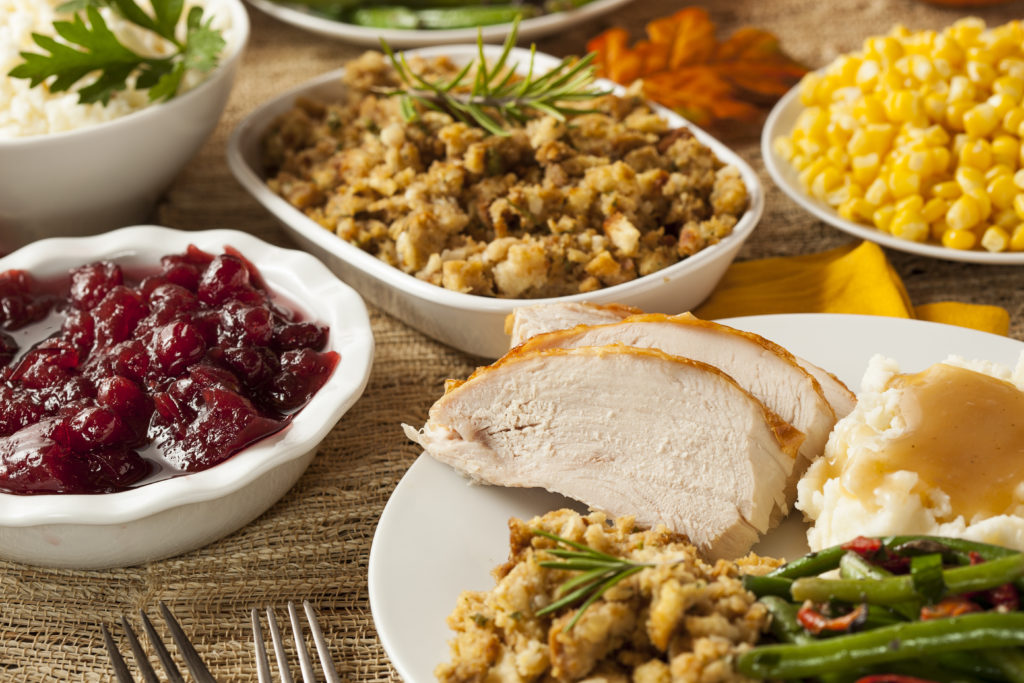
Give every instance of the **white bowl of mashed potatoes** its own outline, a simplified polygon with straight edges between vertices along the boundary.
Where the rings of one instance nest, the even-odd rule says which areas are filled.
[[[0,5],[0,254],[40,238],[92,234],[145,220],[159,197],[211,133],[225,107],[249,32],[248,14],[241,0],[192,0],[187,6],[201,6],[205,17],[226,41],[217,66],[209,72],[186,71],[176,97],[151,103],[148,93],[134,88],[130,79],[128,89],[114,93],[108,104],[80,104],[76,85],[69,91],[51,92],[52,77],[32,88],[28,79],[11,77],[8,72],[23,61],[19,53],[43,53],[31,34],[54,35],[53,21],[72,19],[56,10],[63,0],[14,0]],[[102,8],[109,30],[141,54],[159,54],[155,40]]]
[[[917,373],[901,373],[896,361],[876,355],[868,365],[854,411],[838,422],[831,435],[823,457],[813,463],[799,483],[797,506],[813,523],[807,534],[810,548],[816,550],[849,541],[854,537],[920,534],[957,537],[1024,550],[1024,408],[1024,355],[1014,370],[995,363],[952,356]]]

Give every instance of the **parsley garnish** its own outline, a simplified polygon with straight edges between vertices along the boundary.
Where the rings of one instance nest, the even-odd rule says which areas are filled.
[[[192,7],[187,14],[184,40],[179,39],[176,30],[184,11],[184,0],[151,0],[152,14],[148,14],[133,0],[72,0],[56,8],[61,12],[75,13],[70,21],[54,21],[54,31],[65,43],[52,37],[33,33],[33,41],[47,53],[21,52],[23,62],[8,73],[11,77],[29,79],[33,88],[52,76],[50,91],[65,91],[85,77],[95,73],[97,80],[78,90],[80,103],[108,102],[113,93],[126,89],[128,79],[134,75],[136,89],[147,90],[150,101],[168,100],[178,94],[184,74],[191,68],[204,73],[215,68],[226,43],[220,32],[212,28],[209,19],[204,21],[202,7]],[[107,25],[99,11],[99,7],[107,7],[128,21],[163,38],[175,49],[171,55],[159,58],[143,56],[123,45]]]

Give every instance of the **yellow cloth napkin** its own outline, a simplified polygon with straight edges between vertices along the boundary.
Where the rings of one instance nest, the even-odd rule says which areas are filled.
[[[734,263],[707,301],[693,312],[700,318],[713,319],[745,315],[820,312],[866,314],[919,319],[968,327],[1005,336],[1009,329],[1009,313],[1001,307],[953,302],[942,302],[913,306],[900,279],[877,244],[865,241],[859,245],[847,246],[821,253]]]

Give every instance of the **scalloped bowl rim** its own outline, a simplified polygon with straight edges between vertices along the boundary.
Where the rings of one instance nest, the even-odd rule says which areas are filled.
[[[374,343],[366,308],[360,296],[313,257],[305,252],[273,246],[247,233],[231,230],[182,231],[156,226],[132,226],[96,236],[46,239],[31,244],[0,259],[0,271],[16,268],[32,269],[54,260],[53,254],[74,254],[59,259],[83,264],[102,258],[116,259],[142,256],[148,264],[163,255],[182,251],[191,243],[214,254],[230,245],[257,266],[272,291],[297,304],[307,315],[331,326],[328,348],[338,351],[342,357],[330,378],[286,428],[250,446],[209,469],[161,480],[121,492],[97,494],[56,494],[22,495],[0,493],[0,526],[23,527],[57,523],[102,525],[130,522],[185,505],[213,500],[238,491],[267,473],[314,450],[365,390],[372,363]],[[300,288],[282,286],[267,272],[292,266],[302,276]],[[262,265],[272,258],[273,268]]]
[[[232,36],[226,46],[228,54],[220,60],[218,64],[199,84],[187,91],[167,101],[159,103],[151,103],[143,108],[112,119],[65,131],[28,136],[9,138],[0,138],[0,151],[34,145],[41,146],[51,142],[60,144],[67,140],[87,135],[119,125],[127,125],[132,122],[137,122],[142,126],[150,118],[188,107],[192,100],[203,96],[206,90],[219,87],[220,76],[225,72],[230,72],[242,58],[250,33],[250,20],[242,0],[219,0],[225,3],[230,14]]]
[[[758,224],[765,206],[764,190],[755,172],[745,160],[719,140],[674,112],[654,103],[649,104],[668,120],[673,128],[686,127],[724,163],[738,167],[748,193],[748,207],[730,233],[718,242],[668,267],[623,283],[589,292],[555,297],[523,299],[489,297],[458,292],[429,283],[384,262],[327,230],[269,189],[264,179],[248,164],[241,151],[241,139],[251,133],[270,113],[293,101],[297,95],[321,89],[340,80],[344,67],[318,76],[288,90],[254,109],[232,132],[227,145],[228,163],[236,178],[250,194],[277,216],[288,216],[287,227],[298,232],[324,249],[402,292],[467,312],[509,312],[516,307],[556,302],[611,301],[645,288],[674,280],[699,267],[705,262],[717,259],[720,253],[743,243]],[[477,54],[477,45],[444,45],[404,51],[408,55],[436,56],[444,54],[454,57]],[[561,60],[537,51],[535,63],[547,68]],[[487,45],[484,50],[492,55],[501,51],[501,46]],[[529,57],[529,50],[514,48],[514,56]],[[598,83],[622,91],[622,86],[600,79]]]

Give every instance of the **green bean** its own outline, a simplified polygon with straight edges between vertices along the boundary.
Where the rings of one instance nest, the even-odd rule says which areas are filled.
[[[961,652],[949,652],[937,654],[933,657],[935,664],[945,669],[981,678],[999,680],[1002,675],[1001,670],[986,659],[981,651],[965,651]]]
[[[840,575],[843,579],[880,579],[892,576],[892,573],[885,569],[872,564],[855,552],[846,552],[841,558],[839,563]]]
[[[764,576],[744,575],[742,579],[744,589],[753,593],[760,598],[766,596],[777,596],[785,598],[790,598],[790,588],[792,584],[792,580],[779,577]]]
[[[772,618],[770,626],[773,635],[782,642],[795,643],[810,643],[815,641],[799,623],[797,617],[798,607],[784,599],[777,596],[769,595],[761,598],[760,602],[764,604]]]
[[[792,598],[797,601],[810,600],[817,602],[839,600],[854,603],[868,602],[873,604],[894,605],[919,598],[913,575],[902,575],[878,579],[844,579],[832,580],[813,577],[796,578],[791,588]],[[941,572],[947,594],[957,595],[963,593],[990,589],[1015,580],[1024,576],[1024,554],[1017,553],[977,565],[954,568]]]
[[[528,18],[536,15],[541,11],[532,5],[470,5],[450,6],[444,1],[445,7],[424,7],[415,9],[404,5],[391,5],[369,6],[356,8],[345,15],[345,20],[356,25],[378,28],[421,29],[451,29],[466,28],[513,22],[517,17]]]
[[[737,670],[747,676],[765,678],[801,678],[943,652],[1024,645],[1024,613],[977,613],[952,618],[918,622],[906,622],[859,633],[839,636],[806,644],[784,644],[759,647],[742,654],[737,661]]]
[[[1000,648],[984,651],[983,656],[984,660],[997,668],[1002,675],[1003,679],[1012,683],[1024,683],[1024,652],[1016,648]]]
[[[847,552],[841,546],[834,546],[829,548],[807,554],[771,572],[767,576],[793,579],[803,577],[816,575],[838,568],[841,557]]]

